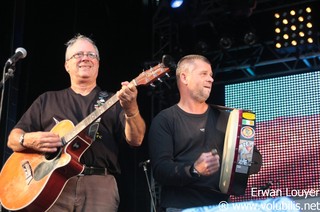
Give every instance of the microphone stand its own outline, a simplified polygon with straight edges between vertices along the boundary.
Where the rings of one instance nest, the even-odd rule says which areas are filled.
[[[147,172],[147,164],[145,161],[143,164],[142,162],[143,169],[145,173],[147,183],[149,191],[149,192],[151,199],[152,209],[153,207],[154,212],[156,212],[156,209],[153,196],[149,180]]]
[[[11,65],[8,63],[6,63],[3,69],[3,75],[2,79],[0,83],[0,88],[3,88],[1,93],[0,108],[0,124],[1,122],[1,118],[3,102],[5,86],[5,83],[7,79],[12,78],[14,77],[15,67],[15,63],[12,63]],[[9,70],[8,71],[8,72],[5,71]]]
[[[14,76],[15,69],[15,65],[14,63],[10,66],[8,66],[7,62],[3,70],[3,77],[0,83],[0,88],[3,87],[4,87],[5,83],[6,80],[10,78],[13,78]],[[5,71],[8,69],[8,72]]]

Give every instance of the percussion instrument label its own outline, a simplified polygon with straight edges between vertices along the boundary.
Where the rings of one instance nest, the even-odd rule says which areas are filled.
[[[255,133],[254,129],[252,127],[248,126],[243,126],[245,127],[242,127],[241,131],[241,135],[245,138],[250,139],[254,137]]]
[[[256,117],[254,113],[248,112],[243,112],[242,115],[243,118],[251,120],[255,120]]]
[[[242,122],[243,126],[244,125],[254,126],[254,121],[253,120],[249,120],[243,119]]]

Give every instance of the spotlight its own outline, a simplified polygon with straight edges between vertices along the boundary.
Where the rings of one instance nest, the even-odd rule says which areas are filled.
[[[315,34],[313,29],[312,16],[312,11],[311,7],[305,6],[294,9],[291,9],[287,11],[278,12],[274,14],[275,22],[275,47],[278,49],[289,48],[313,44],[315,38]]]
[[[249,32],[245,34],[244,37],[244,42],[248,45],[252,45],[256,43],[256,36],[253,32]]]
[[[170,8],[178,8],[183,4],[183,0],[171,0],[170,6],[172,7]]]
[[[227,49],[231,48],[232,44],[232,39],[229,37],[222,37],[219,42],[220,47],[224,48],[222,49]]]

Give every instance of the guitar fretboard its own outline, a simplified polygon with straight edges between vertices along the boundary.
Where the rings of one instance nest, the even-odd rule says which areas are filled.
[[[109,99],[102,105],[95,110],[88,116],[76,125],[72,131],[68,133],[64,136],[64,141],[66,144],[68,143],[87,127],[91,124],[96,120],[105,112],[119,100],[117,96],[118,95],[114,95]],[[149,69],[149,70],[145,71],[138,76],[129,83],[135,86],[142,85],[146,85],[151,83],[156,79],[160,80],[160,77],[164,75],[165,73],[169,71],[169,68],[164,66],[162,63],[156,66]]]
[[[97,108],[89,115],[75,126],[73,130],[65,135],[64,138],[66,143],[68,143],[70,141],[86,128],[88,126],[94,122],[96,120],[105,112],[119,100],[117,96],[118,95],[113,95],[112,97],[107,100],[104,104]]]

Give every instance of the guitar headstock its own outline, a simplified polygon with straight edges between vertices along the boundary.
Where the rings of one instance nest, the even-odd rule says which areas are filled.
[[[165,75],[169,72],[170,72],[170,66],[173,67],[173,63],[174,63],[170,56],[166,55],[162,57],[162,63],[160,63],[157,65],[149,69],[144,71],[137,77],[133,80],[136,86],[141,85],[148,85],[152,84],[155,80],[160,80],[161,82],[161,77]]]

